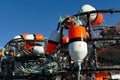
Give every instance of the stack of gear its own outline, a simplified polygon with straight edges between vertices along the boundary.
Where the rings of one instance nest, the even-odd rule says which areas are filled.
[[[2,72],[6,74],[7,75],[13,75],[18,76],[33,74],[40,74],[44,73],[42,72],[45,65],[46,59],[45,52],[44,47],[45,49],[45,43],[46,43],[43,35],[41,34],[23,34],[21,35],[15,36],[14,39],[13,39],[6,44],[4,48],[4,50],[2,54],[3,54],[1,60],[2,60],[2,64],[1,66]]]

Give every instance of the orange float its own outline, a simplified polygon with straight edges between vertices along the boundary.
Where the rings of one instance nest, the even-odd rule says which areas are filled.
[[[106,72],[99,72],[101,73],[96,73],[94,74],[95,78],[94,76],[95,80],[107,80],[111,78],[110,73]]]
[[[84,26],[77,26],[73,25],[75,26],[71,26],[68,31],[68,35],[71,42],[72,39],[78,38],[79,39],[84,39],[84,41],[87,37],[87,33],[86,30]]]
[[[60,41],[60,35],[59,31],[56,30],[52,32],[47,43],[45,48],[46,54],[53,54],[54,51],[57,47]]]
[[[44,36],[41,34],[30,34],[24,37],[25,40],[35,40],[40,41],[44,40]]]
[[[84,41],[87,39],[87,35],[86,32],[87,34],[85,27],[83,26],[78,26],[74,25],[70,27],[68,31],[69,43],[69,53],[71,57],[74,61],[75,62],[81,62],[86,56],[88,52],[87,47],[87,43]]]
[[[13,38],[15,39],[23,39],[30,34],[26,33],[24,34],[18,35]]]
[[[103,21],[103,14],[102,13],[98,13],[97,16],[93,22],[91,22],[91,25],[94,26],[100,25]]]
[[[101,13],[91,13],[89,19],[91,25],[94,26],[100,25],[103,21],[103,14]],[[94,8],[94,7],[88,4],[86,4],[82,6],[80,12],[81,13],[93,11],[97,10]],[[84,15],[80,17],[82,18],[82,19],[86,21],[87,21],[87,17],[88,16]]]

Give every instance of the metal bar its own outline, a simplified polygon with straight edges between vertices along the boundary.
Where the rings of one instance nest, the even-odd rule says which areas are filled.
[[[98,12],[105,13],[112,13],[110,14],[115,13],[120,13],[120,10],[112,9],[107,9],[103,10],[97,10],[91,11],[80,13],[75,14],[72,16],[79,16],[86,15],[94,13],[100,13]]]

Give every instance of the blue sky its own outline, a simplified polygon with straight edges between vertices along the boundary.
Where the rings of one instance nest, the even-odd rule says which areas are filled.
[[[42,34],[46,37],[48,37],[53,30],[56,29],[58,20],[59,15],[60,16],[64,17],[67,15],[72,15],[77,13],[82,5],[87,4],[89,4],[93,6],[97,9],[109,9],[111,8],[116,9],[120,9],[120,0],[0,0],[0,46],[2,47],[10,40],[16,35],[18,35],[24,33],[33,33],[31,34],[40,33]],[[107,21],[113,24],[116,24],[115,21],[114,22],[112,18]],[[113,18],[117,18],[115,19],[120,20],[120,16],[116,16]]]

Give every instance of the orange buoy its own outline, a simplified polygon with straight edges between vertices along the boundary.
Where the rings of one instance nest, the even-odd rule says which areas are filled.
[[[26,33],[24,34],[18,35],[13,38],[15,39],[23,39],[30,34]]]
[[[94,26],[100,25],[103,21],[103,14],[102,13],[98,13],[97,16],[93,22],[91,22],[91,25]]]
[[[79,26],[73,25],[75,26],[71,26],[68,31],[69,43],[69,53],[71,57],[74,61],[75,62],[81,62],[86,56],[88,52],[86,51],[88,51],[87,48],[87,43],[85,41],[87,37],[87,36],[86,32],[87,34],[85,27],[83,26]]]
[[[42,34],[35,34],[35,39],[40,41],[43,40],[44,40],[44,38]]]
[[[60,41],[60,35],[59,31],[56,30],[52,32],[47,43],[45,48],[46,54],[53,54],[54,51],[57,47]]]
[[[49,42],[46,44],[45,52],[46,50],[47,54],[53,54],[53,51],[57,48],[58,44],[56,41],[56,43],[51,41],[47,41]]]
[[[100,25],[103,21],[103,14],[101,13],[91,13],[89,19],[91,25],[94,26]],[[96,9],[92,6],[88,4],[86,4],[82,6],[79,12],[82,13],[86,12],[95,11]],[[88,16],[84,15],[80,17],[84,20],[87,21],[87,17]]]
[[[110,73],[106,72],[99,72],[101,73],[96,73],[94,74],[95,78],[94,76],[95,80],[102,80],[106,79],[107,80],[111,78]]]
[[[19,35],[24,38],[25,37],[29,35],[27,32],[26,34],[25,34]]]
[[[41,34],[20,34],[22,35],[18,35],[13,38],[16,39],[21,39],[25,40],[24,43],[24,44],[23,48],[28,51],[34,53],[38,54],[45,53],[43,45],[39,45],[41,44],[37,45],[35,43],[36,39],[38,41],[43,41],[44,40],[44,36]],[[28,53],[28,55],[29,55],[29,54]]]
[[[27,40],[36,40],[40,41],[44,40],[44,36],[41,34],[30,34],[24,37],[26,41]]]
[[[87,38],[87,34],[86,30],[84,26],[77,26],[73,25],[75,26],[71,26],[69,30],[67,31],[69,31],[68,34],[70,40],[75,39],[73,38],[86,39]]]

